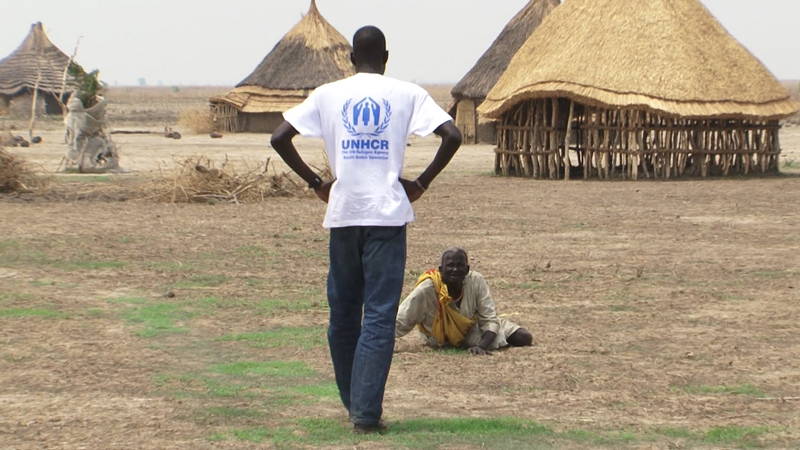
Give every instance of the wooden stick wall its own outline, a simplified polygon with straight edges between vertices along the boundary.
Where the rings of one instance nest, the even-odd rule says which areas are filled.
[[[238,110],[231,105],[219,102],[221,103],[211,103],[211,112],[215,125],[216,131],[229,132],[237,132],[241,130],[241,126],[238,115]]]
[[[780,151],[778,122],[734,119],[695,119],[665,116],[634,109],[607,109],[588,106],[565,99],[550,98],[523,102],[507,113],[498,124],[498,146],[496,150],[495,172],[500,175],[552,179],[584,178],[619,179],[698,177],[777,173]]]

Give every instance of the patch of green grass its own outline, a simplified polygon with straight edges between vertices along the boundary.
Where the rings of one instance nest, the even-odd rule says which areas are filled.
[[[86,317],[99,318],[104,316],[106,312],[99,308],[90,308],[85,311],[85,315]]]
[[[264,258],[274,256],[275,252],[267,248],[261,246],[255,245],[247,245],[238,247],[233,251],[238,255],[250,258]]]
[[[226,380],[222,380],[205,377],[203,377],[202,380],[205,386],[206,394],[213,397],[230,397],[255,396],[255,394],[247,393],[251,386],[236,383]]]
[[[191,317],[190,313],[179,308],[177,305],[169,303],[154,303],[136,307],[124,313],[123,317],[130,322],[136,324],[142,324],[143,328],[139,330],[136,334],[141,337],[153,337],[171,334],[187,333],[187,328],[177,326],[175,322],[187,319]]]
[[[452,347],[443,347],[445,348],[440,348],[433,350],[438,354],[447,356],[451,356],[460,357],[469,356],[469,352],[465,349]]]
[[[112,181],[111,176],[105,175],[69,175],[65,176],[61,176],[57,177],[57,180],[67,183],[89,183],[108,182]]]
[[[226,419],[232,419],[249,418],[260,417],[264,415],[264,413],[253,409],[222,406],[218,406],[216,407],[210,407],[206,408],[202,411],[202,415],[209,417],[216,417]]]
[[[257,277],[245,277],[243,278],[242,278],[247,286],[253,288],[261,288],[265,286],[268,282],[266,279]]]
[[[316,347],[324,346],[326,342],[324,327],[284,327],[261,332],[257,332],[223,336],[219,340],[245,342],[255,347],[267,348],[284,347],[298,347],[306,349]]]
[[[767,427],[750,427],[730,426],[714,427],[706,432],[702,439],[703,442],[711,444],[720,444],[733,445],[741,447],[751,447],[758,446],[758,438],[769,431]]]
[[[559,437],[570,440],[589,444],[597,446],[615,446],[632,443],[640,439],[638,436],[632,433],[622,431],[601,433],[599,432],[576,429],[559,433]]]
[[[667,427],[663,428],[656,428],[653,433],[673,439],[679,439],[694,440],[698,439],[701,435],[686,428],[677,428]]]
[[[203,274],[201,275],[192,276],[188,279],[175,283],[174,287],[179,288],[190,289],[195,288],[216,287],[221,285],[228,281],[228,277],[221,274]]]
[[[17,240],[9,239],[0,240],[0,251],[7,252],[11,250],[17,250],[22,248],[23,244]]]
[[[232,429],[231,433],[236,439],[250,442],[259,443],[263,442],[266,438],[274,436],[271,430],[267,428],[261,427],[245,429],[233,430]]]
[[[542,286],[542,282],[538,281],[526,281],[528,282],[523,282],[518,284],[517,287],[521,289],[527,290],[531,290],[540,289]]]
[[[203,310],[214,309],[237,308],[244,308],[251,309],[254,301],[242,298],[231,298],[209,297],[204,297],[197,299],[191,301],[192,306],[198,307]]]
[[[770,279],[777,279],[789,277],[795,275],[795,272],[791,270],[763,270],[759,271],[754,271],[749,274],[755,277]]]
[[[121,268],[127,265],[123,262],[117,261],[100,261],[78,260],[69,260],[65,261],[51,261],[49,265],[65,270],[91,270],[108,269]]]
[[[224,398],[247,397],[252,397],[256,395],[248,392],[251,386],[235,382],[235,380],[222,379],[194,373],[188,373],[179,375],[161,374],[154,377],[154,384],[161,390],[169,394],[179,398],[193,397],[198,398],[219,397]]]
[[[720,394],[743,395],[747,395],[757,397],[764,397],[765,393],[758,388],[750,384],[743,384],[739,385],[728,386],[724,385],[713,386],[703,385],[693,385],[683,386],[682,389],[686,392],[692,394]]]
[[[6,309],[0,309],[0,318],[29,318],[33,317],[48,318],[62,318],[66,317],[63,313],[50,309],[28,308],[8,308]]]
[[[481,419],[477,418],[429,418],[408,420],[391,424],[389,431],[384,435],[357,436],[353,434],[351,428],[331,419],[302,419],[298,421],[300,432],[296,439],[301,443],[312,447],[360,442],[364,440],[390,442],[396,446],[408,448],[433,448],[446,444],[450,447],[461,445],[476,445],[484,446],[491,442],[490,448],[501,449],[531,448],[547,446],[547,441],[555,436],[552,430],[535,422],[512,418]]]
[[[126,297],[118,297],[107,299],[107,301],[111,303],[126,304],[137,304],[135,305],[143,304],[148,302],[148,298],[138,297],[130,297],[124,296]]]
[[[695,431],[684,428],[655,428],[651,431],[640,434],[624,430],[591,430],[574,429],[557,432],[547,426],[530,420],[506,417],[493,418],[436,418],[414,419],[391,423],[388,432],[382,435],[354,435],[350,426],[338,420],[327,418],[300,418],[294,425],[272,428],[258,427],[234,429],[213,434],[213,440],[225,440],[229,439],[254,442],[268,442],[279,447],[306,447],[347,446],[369,441],[400,448],[437,448],[445,444],[448,448],[469,447],[488,447],[493,449],[544,448],[559,448],[559,443],[591,447],[620,448],[647,442],[662,442],[665,438],[671,440],[684,440],[689,446],[708,445],[731,447],[751,447],[759,445],[759,439],[769,430],[765,427],[746,427],[730,426],[716,427],[706,431]],[[232,412],[229,417],[253,417],[247,416]]]
[[[237,376],[259,375],[273,377],[295,378],[312,376],[316,374],[314,370],[309,367],[304,363],[296,361],[249,361],[215,365],[212,368],[213,371],[221,374]]]
[[[0,293],[0,303],[11,302],[28,302],[33,300],[34,296],[30,294],[26,293],[18,293],[11,292],[7,293]]]
[[[150,261],[145,264],[145,267],[149,269],[154,270],[166,272],[176,272],[180,273],[185,272],[190,272],[197,271],[198,267],[192,263],[186,263],[179,261]]]
[[[339,393],[337,385],[332,382],[328,382],[319,384],[295,386],[288,388],[292,391],[300,394],[318,398],[339,398]]]
[[[261,443],[268,440],[274,443],[279,444],[283,442],[295,441],[298,439],[292,435],[292,431],[286,428],[278,427],[271,428],[261,427],[255,427],[251,428],[233,429],[225,433],[217,433],[208,438],[211,440],[221,441],[229,439],[229,437],[236,440],[257,443]]]
[[[783,162],[782,167],[786,169],[789,169],[800,168],[800,161],[797,161],[793,159],[786,158]]]
[[[58,282],[53,280],[49,280],[43,279],[45,280],[34,280],[30,281],[30,285],[36,287],[45,287],[54,286],[58,284]]]

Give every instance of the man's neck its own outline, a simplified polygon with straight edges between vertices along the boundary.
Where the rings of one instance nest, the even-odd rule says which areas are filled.
[[[460,297],[461,297],[463,290],[463,283],[459,284],[447,285],[448,291],[449,296],[453,299],[456,300]]]
[[[357,73],[369,73],[383,75],[385,71],[385,66],[378,66],[371,64],[364,63],[359,65],[355,68]]]

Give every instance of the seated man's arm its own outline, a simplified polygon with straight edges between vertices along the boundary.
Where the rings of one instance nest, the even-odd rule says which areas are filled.
[[[416,325],[424,322],[426,317],[435,307],[436,295],[431,281],[428,280],[418,285],[400,304],[396,320],[396,337],[402,337],[412,330]]]
[[[477,305],[478,325],[482,333],[481,339],[477,346],[470,348],[470,352],[474,354],[488,354],[488,350],[496,338],[499,328],[499,321],[497,317],[495,305],[489,290],[488,285],[482,277],[479,280],[476,292],[478,296]]]

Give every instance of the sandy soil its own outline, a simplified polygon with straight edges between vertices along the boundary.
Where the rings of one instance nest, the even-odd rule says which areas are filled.
[[[626,182],[554,182],[494,177],[491,146],[465,146],[416,207],[418,221],[410,225],[407,291],[420,271],[434,266],[442,249],[456,244],[470,250],[472,267],[487,276],[500,313],[533,331],[537,345],[479,357],[430,351],[415,334],[400,340],[384,403],[388,420],[447,417],[522,417],[561,430],[630,431],[644,433],[659,426],[703,430],[721,426],[767,427],[754,443],[779,449],[800,446],[800,312],[797,308],[800,268],[800,126],[782,130],[785,166],[783,176],[765,178]],[[344,421],[335,399],[276,408],[251,397],[218,398],[192,394],[196,381],[182,381],[181,393],[164,388],[164,375],[207,371],[216,364],[242,360],[287,360],[304,362],[329,383],[331,371],[325,346],[255,348],[219,337],[289,325],[325,327],[326,234],[320,227],[324,206],[311,198],[278,198],[254,205],[176,205],[141,201],[63,201],[7,196],[0,198],[0,311],[31,309],[58,312],[58,317],[0,315],[0,448],[253,448],[254,442],[208,439],[211,434],[255,423],[276,426],[311,416]],[[218,140],[186,134],[179,142],[154,135],[115,135],[127,173],[111,181],[148,175],[192,154],[256,165],[273,155],[266,135],[228,135]],[[127,297],[192,312],[175,320],[185,331],[151,337],[136,334],[142,327],[128,317],[137,307]],[[42,133],[44,144],[15,150],[47,172],[55,170],[65,150],[55,125]],[[436,139],[413,139],[408,150],[408,173],[419,173],[433,155]],[[263,416],[233,422],[204,415],[210,406],[260,407]],[[309,302],[309,308],[258,313],[256,306],[264,297]],[[300,138],[300,152],[313,161],[321,161],[321,143]],[[678,439],[630,443],[637,448],[693,446]],[[75,189],[75,175],[59,175],[65,189]],[[210,297],[225,305],[210,310],[199,305]],[[197,276],[218,277],[216,283],[199,283]]]

